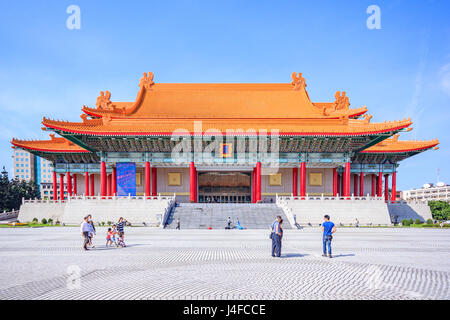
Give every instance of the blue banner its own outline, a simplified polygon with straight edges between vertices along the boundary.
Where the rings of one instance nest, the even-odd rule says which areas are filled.
[[[126,196],[130,195],[132,196],[136,196],[136,167],[135,163],[122,163],[118,162],[120,163],[116,163],[117,187],[117,196]]]

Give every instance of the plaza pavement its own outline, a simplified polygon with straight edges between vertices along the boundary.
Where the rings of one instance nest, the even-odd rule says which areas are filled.
[[[106,228],[98,228],[96,242],[97,248],[88,252],[81,251],[82,240],[77,227],[49,227],[45,228],[0,228],[0,299],[391,299],[449,299],[450,265],[450,230],[433,229],[339,228],[333,243],[335,259],[321,257],[321,235],[318,228],[306,228],[302,230],[286,230],[281,258],[271,258],[268,230],[167,230],[139,227],[125,229],[128,247],[123,249],[106,249],[104,243]],[[78,282],[76,275],[78,271],[82,274]]]

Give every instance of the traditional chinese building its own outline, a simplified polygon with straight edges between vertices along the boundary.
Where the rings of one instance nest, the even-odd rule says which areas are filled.
[[[176,195],[179,201],[204,202],[255,202],[269,200],[277,194],[304,197],[308,195],[347,196],[377,196],[395,200],[396,186],[396,173],[399,162],[409,157],[433,148],[437,149],[438,141],[399,141],[399,134],[412,129],[410,119],[373,123],[366,107],[352,108],[345,92],[336,92],[334,102],[312,102],[306,90],[305,78],[293,72],[291,83],[237,84],[154,83],[152,73],[145,73],[139,83],[139,89],[135,102],[111,102],[111,92],[101,92],[94,107],[82,106],[81,122],[59,121],[43,117],[43,130],[51,131],[50,140],[12,140],[13,147],[23,149],[52,162],[54,166],[53,179],[54,199],[64,198],[63,188],[55,191],[67,181],[68,195],[79,194],[90,196],[99,195],[103,197],[133,195]]]

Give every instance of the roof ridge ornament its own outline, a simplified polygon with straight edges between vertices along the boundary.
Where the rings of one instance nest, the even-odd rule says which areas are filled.
[[[393,142],[397,142],[399,137],[399,134],[398,133],[392,136],[392,140]]]
[[[302,73],[298,73],[298,77],[297,75],[297,72],[293,72],[291,75],[292,80],[291,84],[293,85],[293,90],[298,90],[305,89],[306,85],[307,87],[305,79],[302,75]]]
[[[83,121],[83,124],[87,124],[88,122],[87,115],[85,114],[81,114],[80,117]]]
[[[101,95],[97,97],[96,103],[97,109],[102,110],[111,110],[114,108],[110,99],[111,98],[111,94],[107,89],[105,92],[101,91],[100,94]]]
[[[154,76],[153,72],[145,72],[144,71],[143,76],[140,80],[139,85],[139,87],[144,88],[147,90],[151,90],[151,87],[155,84],[153,80]]]
[[[105,125],[111,122],[112,120],[111,116],[108,114],[106,114],[101,118],[103,125]]]
[[[346,95],[346,92],[344,91],[343,90],[342,95],[340,91],[337,91],[335,94],[335,110],[349,109],[350,104],[348,95],[347,97]]]
[[[365,120],[363,120],[365,124],[369,124],[371,119],[372,119],[373,115],[365,114],[363,115],[364,119]]]

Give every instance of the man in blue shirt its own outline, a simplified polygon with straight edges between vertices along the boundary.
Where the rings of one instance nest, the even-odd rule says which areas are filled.
[[[324,221],[321,228],[323,232],[323,255],[321,256],[327,257],[327,246],[328,248],[328,254],[329,258],[332,258],[331,242],[333,237],[332,234],[336,232],[336,227],[334,223],[330,221],[330,217],[329,215],[325,215],[324,217]]]

